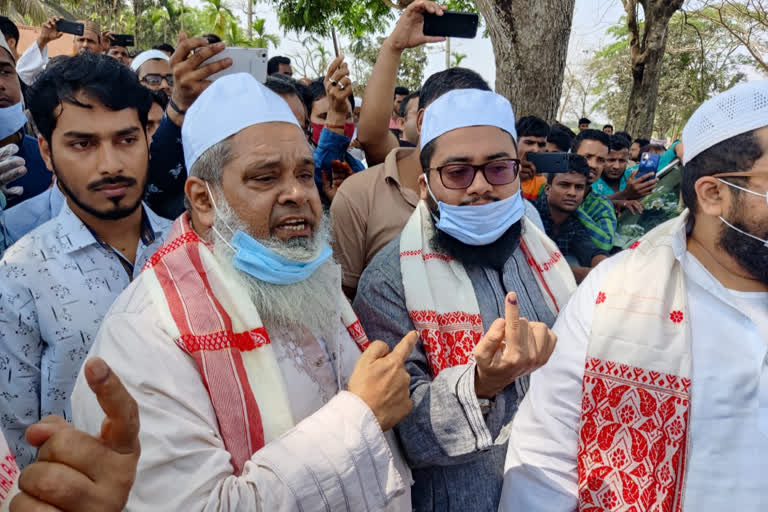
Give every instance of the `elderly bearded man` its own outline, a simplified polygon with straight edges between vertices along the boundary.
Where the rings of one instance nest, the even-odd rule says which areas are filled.
[[[413,501],[416,511],[495,510],[501,492],[503,463],[510,422],[527,387],[527,374],[547,360],[555,342],[548,329],[576,286],[573,274],[556,245],[524,215],[525,207],[521,196],[514,113],[508,101],[494,92],[463,88],[444,94],[426,108],[422,125],[420,159],[424,172],[419,178],[421,200],[400,236],[381,249],[362,276],[354,304],[364,328],[392,344],[411,329],[420,330],[422,342],[407,361],[414,409],[396,429],[414,473]]]
[[[341,269],[330,259],[329,228],[314,181],[314,161],[304,133],[286,102],[247,74],[234,74],[215,81],[189,109],[181,132],[189,176],[185,186],[188,209],[174,224],[166,242],[106,316],[92,352],[110,362],[140,406],[142,454],[127,511],[167,511],[410,510],[409,475],[394,442],[390,446],[384,434],[409,412],[408,377],[403,365],[418,337],[412,332],[389,354],[385,343],[376,341],[360,356],[368,341],[341,290]],[[103,415],[80,374],[73,396],[74,423],[89,433],[98,433]]]

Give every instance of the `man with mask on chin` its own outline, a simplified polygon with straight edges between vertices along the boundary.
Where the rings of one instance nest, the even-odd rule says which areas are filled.
[[[401,234],[379,252],[362,275],[353,305],[367,333],[393,345],[406,333],[416,328],[422,339],[405,365],[411,376],[412,411],[396,429],[415,479],[412,495],[415,511],[495,510],[501,491],[503,462],[508,436],[507,427],[528,387],[528,374],[548,360],[556,340],[548,329],[576,286],[571,270],[556,245],[524,215],[525,206],[521,195],[514,112],[506,99],[490,91],[464,89],[447,92],[426,108],[421,130],[420,157],[424,173],[419,177],[420,201]]]
[[[390,430],[411,408],[404,364],[418,337],[409,332],[391,353],[382,341],[369,343],[341,290],[341,268],[330,258],[329,226],[314,179],[312,151],[288,104],[248,74],[240,73],[219,78],[203,92],[187,112],[182,129],[185,162],[190,174],[184,186],[188,210],[174,222],[165,245],[155,254],[140,277],[120,296],[106,317],[91,352],[108,361],[139,405],[141,454],[135,483],[125,510],[135,512],[208,510],[225,511],[325,510],[357,512],[410,510],[409,475]],[[72,395],[74,424],[94,436],[101,430],[103,414],[82,373]]]
[[[510,438],[501,511],[540,510],[555,512],[596,509],[612,512],[631,510],[665,510],[687,512],[764,511],[768,502],[765,474],[768,445],[768,81],[754,81],[737,85],[700,105],[683,129],[683,155],[682,198],[688,209],[680,216],[654,229],[628,250],[604,262],[591,272],[557,320],[558,346],[549,362],[533,375],[530,390],[515,418]]]
[[[151,100],[149,91],[136,82],[133,72],[109,56],[84,53],[46,70],[30,90],[30,109],[38,129],[41,154],[54,173],[66,201],[58,215],[24,236],[6,251],[0,263],[0,351],[0,377],[4,381],[0,402],[0,425],[22,468],[32,461],[36,451],[24,438],[25,429],[45,416],[56,414],[71,419],[69,398],[80,368],[109,305],[139,272],[152,253],[159,247],[169,223],[154,215],[141,203],[147,178],[148,146],[145,130]]]

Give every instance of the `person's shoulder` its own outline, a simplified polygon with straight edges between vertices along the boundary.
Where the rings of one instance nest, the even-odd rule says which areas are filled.
[[[23,236],[4,252],[1,262],[5,264],[26,265],[24,266],[35,265],[50,258],[52,254],[46,254],[47,250],[58,245],[57,238],[58,224],[55,217],[40,225]],[[10,209],[5,213],[9,213],[14,209]]]
[[[400,234],[380,249],[366,268],[360,278],[360,285],[364,282],[381,280],[390,281],[402,281],[401,277],[400,260]]]
[[[384,163],[381,163],[354,174],[345,179],[339,189],[338,193],[346,194],[357,197],[362,192],[368,190],[379,180],[383,180],[384,172]]]

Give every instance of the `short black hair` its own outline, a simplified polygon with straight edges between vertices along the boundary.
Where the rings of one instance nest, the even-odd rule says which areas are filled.
[[[614,128],[612,124],[606,124],[603,126],[603,130],[605,130],[607,128],[611,128],[613,131],[613,127]]]
[[[602,143],[608,148],[610,147],[610,139],[609,135],[600,130],[590,129],[586,129],[577,134],[573,142],[571,150],[574,154],[577,152],[582,141],[587,140],[595,140]]]
[[[516,129],[518,138],[527,136],[532,137],[548,137],[551,131],[549,124],[542,119],[535,116],[526,116],[519,119],[516,124]]]
[[[568,163],[569,173],[573,173],[583,175],[588,181],[590,173],[590,169],[588,163],[584,157],[571,152],[568,156]],[[547,176],[547,182],[550,186],[557,175],[563,173],[549,173]]]
[[[308,91],[311,98],[311,101],[308,108],[308,115],[311,115],[312,107],[314,103],[320,99],[324,98],[327,94],[325,89],[324,78],[320,77],[310,83],[308,87]],[[351,94],[348,98],[351,106],[351,111],[354,111],[354,98]]]
[[[662,145],[658,144],[653,144],[653,143],[641,147],[639,151],[642,155],[642,153],[657,151],[664,152],[666,151],[666,147]]]
[[[136,109],[142,128],[146,129],[148,113],[152,104],[151,92],[139,83],[134,72],[115,59],[106,55],[87,52],[70,57],[66,57],[49,66],[36,80],[28,92],[29,106],[36,126],[42,137],[50,143],[58,118],[57,108],[63,103],[79,104],[75,96],[80,92],[97,100],[110,110]]]
[[[563,124],[559,122],[554,122],[551,127],[551,130],[557,130],[562,131],[566,133],[570,136],[571,139],[575,138],[576,134],[573,130],[566,125]]]
[[[650,140],[649,139],[641,138],[636,138],[633,142],[632,144],[637,143],[641,148],[649,145],[650,144]]]
[[[620,151],[625,149],[628,150],[631,145],[628,139],[620,135],[613,134],[615,135],[609,137],[609,151]]]
[[[222,42],[222,41],[221,37],[217,35],[212,33],[208,33],[201,36],[203,38],[207,40],[209,44],[213,44],[217,43]]]
[[[175,51],[175,48],[171,45],[168,43],[163,43],[152,46],[152,49],[171,53],[172,55]]]
[[[9,18],[5,16],[0,16],[0,31],[6,39],[15,39],[18,44],[20,35],[17,25]]]
[[[547,139],[547,142],[554,144],[560,152],[567,152],[570,150],[575,134],[569,129],[562,129],[561,126],[553,126]]]
[[[406,96],[410,94],[410,92],[408,88],[401,86],[396,86],[394,92],[394,97],[398,96],[398,95],[402,96]]]
[[[153,103],[157,103],[164,111],[167,107],[169,102],[169,99],[165,92],[157,90],[150,90],[151,98]]]
[[[578,123],[579,125],[586,124],[591,124],[591,122],[588,118],[582,117],[584,118],[579,119]]]
[[[752,168],[757,160],[763,157],[765,151],[753,130],[722,141],[698,154],[683,167],[681,190],[683,202],[690,212],[689,229],[693,227],[693,222],[698,204],[695,185],[700,178],[726,172],[745,172]],[[736,182],[739,186],[747,185],[748,177],[728,177],[728,181]]]
[[[632,138],[630,134],[628,132],[624,131],[617,131],[612,135],[616,136],[620,136],[623,137],[627,140],[630,145],[632,144]]]
[[[279,95],[295,95],[301,99],[299,91],[294,80],[286,75],[276,74],[276,75],[268,77],[265,83],[265,86],[274,92]]]
[[[415,98],[418,99],[420,94],[419,89],[407,95],[402,101],[398,113],[401,118],[405,118],[407,113],[407,107],[409,102]]]
[[[420,90],[419,103],[419,110],[423,109],[444,94],[453,90],[466,89],[477,89],[485,91],[491,91],[491,89],[486,81],[476,72],[466,68],[454,67],[431,75],[424,83]]]
[[[291,61],[288,57],[282,56],[275,56],[270,58],[267,65],[267,74],[270,75],[277,74],[279,71],[279,65],[290,65]]]

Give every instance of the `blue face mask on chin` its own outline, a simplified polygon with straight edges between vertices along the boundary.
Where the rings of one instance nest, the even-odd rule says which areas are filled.
[[[279,285],[286,285],[298,283],[307,279],[332,256],[332,250],[327,244],[322,247],[319,253],[314,259],[307,261],[298,261],[285,258],[259,242],[248,234],[240,230],[234,231],[228,225],[227,228],[234,234],[230,243],[212,226],[213,231],[234,251],[233,260],[233,267],[261,281]],[[206,183],[215,214],[219,213],[209,187]]]
[[[4,108],[0,108],[0,139],[3,139],[19,131],[26,124],[27,120],[21,101],[17,104]]]
[[[438,205],[439,217],[433,216],[437,229],[468,245],[475,246],[485,246],[497,241],[511,226],[520,221],[525,211],[525,206],[520,191],[506,199],[476,206],[469,205],[461,206],[450,205],[437,200],[432,192],[428,182],[427,183],[428,191],[431,197]]]

